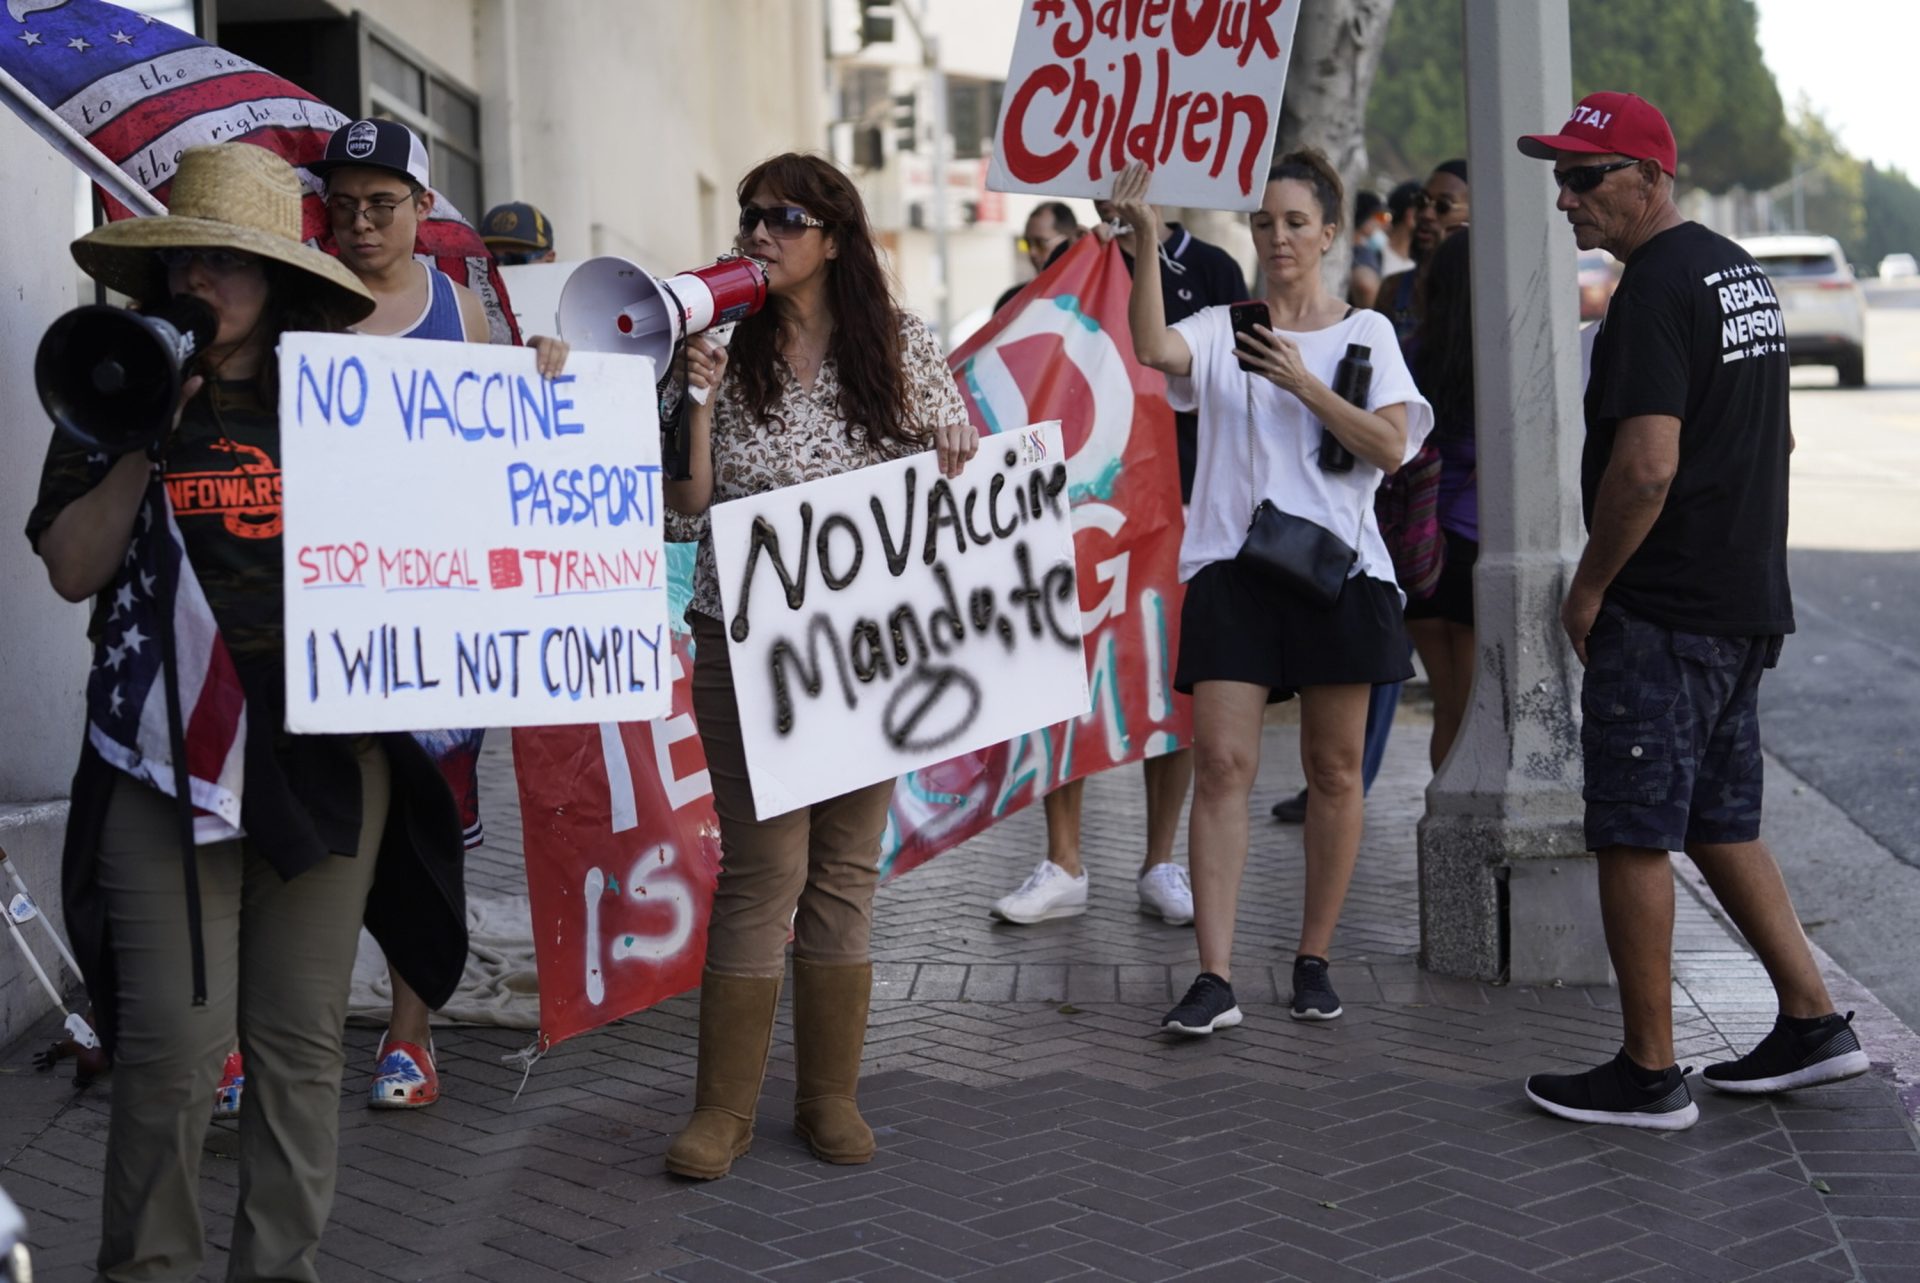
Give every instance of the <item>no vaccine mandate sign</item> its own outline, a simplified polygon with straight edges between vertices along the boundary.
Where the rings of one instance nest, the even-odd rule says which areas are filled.
[[[1106,198],[1120,169],[1138,159],[1155,172],[1151,195],[1154,203],[1242,211],[1257,208],[1273,146],[1300,0],[1024,0],[987,183],[992,190]]]
[[[561,377],[542,379],[528,348],[292,332],[283,338],[279,356],[287,724],[296,733],[337,733],[639,721],[669,712],[672,682],[658,433],[652,362],[644,357],[573,352]]]

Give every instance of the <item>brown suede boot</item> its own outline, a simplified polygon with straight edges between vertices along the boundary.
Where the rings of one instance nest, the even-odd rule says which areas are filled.
[[[873,1133],[858,1111],[855,1098],[867,1025],[872,981],[872,964],[829,965],[794,960],[794,1030],[796,1069],[795,1128],[817,1158],[835,1164],[868,1163],[876,1150]]]
[[[782,978],[721,975],[704,970],[700,993],[698,1068],[694,1114],[665,1154],[667,1171],[696,1179],[713,1179],[727,1174],[734,1159],[747,1153],[751,1143],[754,1112],[764,1076]]]

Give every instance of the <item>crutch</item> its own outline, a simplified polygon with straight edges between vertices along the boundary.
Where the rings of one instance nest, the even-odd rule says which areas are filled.
[[[57,1009],[62,1013],[68,1037],[36,1057],[36,1067],[48,1071],[64,1054],[76,1057],[76,1081],[84,1083],[106,1068],[106,1057],[94,1029],[83,1014],[68,1010],[59,991],[28,944],[23,928],[26,923],[37,919],[74,976],[81,975],[77,961],[48,918],[40,911],[17,868],[10,860],[4,848],[0,848],[0,866],[5,868],[14,891],[0,916],[5,919],[9,933],[31,970]]]

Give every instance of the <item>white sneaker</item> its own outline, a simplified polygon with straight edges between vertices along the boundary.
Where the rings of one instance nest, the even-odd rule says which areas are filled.
[[[1170,925],[1186,925],[1194,920],[1193,900],[1187,869],[1171,861],[1154,866],[1138,879],[1138,892],[1141,911],[1158,914]]]
[[[1023,925],[1080,915],[1086,911],[1088,879],[1084,872],[1076,878],[1051,861],[1043,859],[1020,887],[994,904],[991,911],[993,915],[1006,921]]]

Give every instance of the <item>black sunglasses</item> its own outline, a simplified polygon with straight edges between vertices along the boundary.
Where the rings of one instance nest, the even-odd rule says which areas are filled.
[[[1638,165],[1640,161],[1636,159],[1627,159],[1614,162],[1570,167],[1564,170],[1557,169],[1552,173],[1556,184],[1563,189],[1569,189],[1576,194],[1586,194],[1599,186],[1607,174]]]
[[[758,224],[764,220],[769,234],[779,239],[793,239],[803,234],[807,229],[826,226],[825,222],[807,213],[803,208],[793,205],[777,205],[765,207],[749,205],[740,208],[739,232],[742,237],[750,236]]]
[[[1412,197],[1411,206],[1417,210],[1432,207],[1437,217],[1445,217],[1455,209],[1465,207],[1465,200],[1449,196],[1434,198],[1423,191]]]

